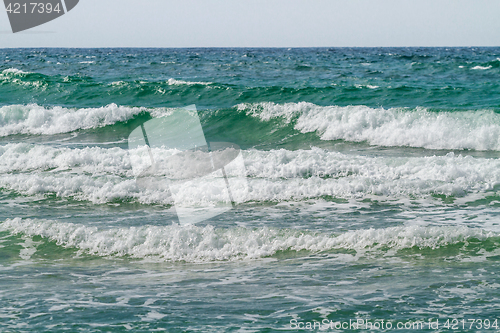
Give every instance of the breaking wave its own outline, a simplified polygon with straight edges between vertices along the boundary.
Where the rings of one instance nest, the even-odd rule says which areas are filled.
[[[239,227],[231,228],[216,228],[210,225],[203,227],[191,225],[148,226],[124,228],[113,228],[105,230],[79,224],[58,222],[51,220],[44,220],[15,218],[8,219],[0,225],[0,230],[31,237],[39,236],[66,248],[75,248],[81,253],[106,257],[118,257],[147,258],[165,261],[206,262],[228,260],[253,259],[267,257],[286,251],[299,251],[320,252],[334,250],[354,250],[359,253],[417,248],[427,248],[434,249],[451,245],[490,241],[498,246],[498,234],[480,229],[461,227],[438,227],[404,226],[375,229],[354,230],[339,234],[316,233],[287,229],[279,229],[266,227],[251,229]]]

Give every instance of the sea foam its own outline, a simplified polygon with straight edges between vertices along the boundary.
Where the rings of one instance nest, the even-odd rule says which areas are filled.
[[[500,151],[500,115],[490,110],[451,112],[433,112],[423,108],[410,109],[406,108],[372,108],[364,106],[320,106],[306,102],[279,104],[278,103],[239,104],[237,109],[263,121],[281,121],[275,126],[293,125],[295,130],[305,133],[315,133],[323,140],[342,140],[356,142],[366,142],[372,145],[383,146],[399,146],[420,147],[430,149],[468,149],[486,151]],[[155,117],[163,116],[170,112],[168,108],[152,108],[120,106],[113,104],[97,108],[84,108],[44,107],[34,104],[28,105],[12,105],[0,107],[0,137],[16,134],[33,134],[37,135],[65,133],[83,129],[92,129],[130,120],[141,113],[146,112]],[[234,117],[229,112],[226,117]]]
[[[248,188],[232,194],[243,202],[275,202],[301,200],[326,196],[360,199],[375,196],[397,198],[425,198],[436,194],[449,196],[488,195],[495,193],[500,182],[500,161],[496,159],[477,158],[450,153],[444,156],[414,157],[364,156],[347,154],[316,148],[308,150],[289,151],[284,149],[267,151],[251,150],[242,151]],[[134,201],[147,204],[154,203],[171,204],[171,199],[164,189],[143,189],[137,186],[128,151],[119,147],[109,148],[91,147],[76,149],[19,143],[0,146],[0,187],[28,196],[53,195],[63,198],[71,198],[99,203],[122,201]],[[203,202],[205,194],[195,185],[180,200],[186,205],[195,205]]]
[[[87,108],[73,109],[57,106],[50,108],[43,107],[35,104],[28,105],[12,105],[0,107],[0,136],[6,136],[16,134],[55,134],[71,132],[77,130],[95,128],[113,124],[117,122],[122,122],[131,119],[136,115],[147,111],[147,108],[135,107],[127,107],[110,104],[106,106],[97,108]]]
[[[0,73],[0,77],[4,76],[12,76],[25,74],[29,74],[31,72],[26,72],[18,69],[16,68],[10,68],[4,70]]]
[[[412,248],[429,248],[434,249],[453,244],[466,243],[472,239],[482,241],[499,235],[476,228],[438,226],[403,226],[375,229],[354,230],[339,234],[305,232],[297,230],[262,227],[253,229],[239,227],[227,228],[216,228],[211,225],[201,227],[192,225],[182,226],[176,224],[165,226],[149,226],[102,229],[78,224],[46,220],[13,218],[5,220],[0,226],[0,230],[31,237],[40,236],[61,246],[76,249],[81,253],[107,257],[122,257],[145,258],[168,261],[205,262],[227,260],[253,259],[272,256],[280,251],[301,251],[320,252],[339,249],[355,250],[359,254],[369,252],[407,249]]]
[[[491,64],[490,66],[481,66],[479,65],[474,67],[473,66],[472,70],[487,70],[492,68]]]
[[[487,110],[452,112],[432,112],[424,108],[409,109],[405,108],[372,108],[365,106],[320,106],[306,102],[279,104],[267,103],[241,104],[237,106],[238,110],[265,121],[273,119],[281,119],[286,123],[293,123],[295,129],[303,133],[315,132],[324,140],[343,140],[357,142],[366,142],[372,145],[383,146],[401,146],[420,147],[430,149],[467,149],[500,151],[500,114]]]
[[[207,82],[193,81],[189,81],[179,80],[172,78],[171,78],[166,82],[170,85],[209,85],[213,83],[211,82]]]

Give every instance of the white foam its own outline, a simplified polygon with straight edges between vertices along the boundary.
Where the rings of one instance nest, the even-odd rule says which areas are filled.
[[[405,108],[377,109],[364,106],[319,106],[309,103],[301,102],[281,104],[270,103],[242,104],[238,105],[238,109],[266,121],[275,118],[283,118],[287,123],[294,122],[295,128],[303,133],[315,132],[324,140],[342,140],[358,142],[365,141],[372,145],[387,146],[402,146],[421,147],[431,149],[453,149],[500,150],[500,114],[487,110],[455,112],[431,112],[424,108],[410,109]]]
[[[280,251],[299,251],[304,250],[314,252],[342,249],[352,249],[359,253],[368,252],[406,249],[415,247],[434,249],[451,244],[464,243],[471,239],[485,240],[490,237],[499,237],[496,234],[479,229],[463,227],[438,227],[404,226],[376,229],[352,230],[339,235],[304,232],[289,229],[263,228],[250,229],[242,228],[217,229],[210,225],[204,227],[171,225],[162,227],[156,226],[148,226],[124,228],[113,228],[104,230],[79,224],[56,222],[58,221],[14,218],[8,219],[0,225],[0,230],[31,237],[40,236],[68,248],[77,248],[79,252],[106,257],[111,256],[121,257],[148,258],[167,261],[176,261],[199,262],[261,258],[271,256]]]
[[[500,184],[500,161],[493,159],[478,159],[467,156],[457,156],[452,153],[445,156],[421,157],[377,157],[355,156],[315,148],[311,150],[288,151],[284,149],[270,152],[251,150],[246,152],[245,161],[250,187],[249,200],[261,200],[280,201],[293,199],[299,200],[327,195],[344,198],[360,198],[372,195],[396,198],[412,196],[423,197],[433,194],[439,194],[461,196],[473,193],[483,193],[493,190],[496,185]]]
[[[213,83],[211,82],[195,82],[189,81],[179,80],[172,78],[171,78],[166,82],[170,85],[209,85]]]
[[[0,107],[0,136],[5,136],[15,134],[52,134],[65,133],[81,129],[87,129],[101,127],[124,121],[131,119],[136,115],[147,110],[146,108],[120,106],[113,104],[98,108],[93,108],[71,109],[58,106],[47,108],[34,104],[28,105],[12,105]]]
[[[18,143],[0,146],[0,174],[17,173],[24,173],[50,171],[54,174],[63,171],[68,171],[92,174],[113,174],[126,177],[132,175],[130,161],[126,150],[117,147],[111,148],[87,147],[80,149],[72,149],[64,147],[54,147],[46,145],[38,145],[22,143]]]
[[[48,84],[42,81],[25,81],[22,79],[26,74],[30,74],[32,72],[27,72],[14,68],[4,69],[0,74],[0,81],[8,81],[12,83],[27,87],[42,88],[42,89],[46,88]]]
[[[346,154],[314,148],[310,150],[289,151],[284,149],[267,151],[252,150],[242,151],[246,172],[245,182],[249,186],[234,186],[232,195],[239,202],[286,201],[329,196],[340,198],[370,198],[375,195],[381,200],[387,196],[393,199],[413,197],[426,198],[434,194],[453,195],[457,197],[479,197],[493,194],[500,183],[500,160],[457,155],[450,153],[445,156],[417,157],[372,157]],[[128,151],[120,148],[91,148],[73,149],[20,143],[0,146],[0,187],[12,190],[27,196],[54,195],[59,197],[103,203],[119,200],[153,203],[171,204],[172,200],[164,187],[145,189],[137,187]],[[193,207],[204,202],[211,183],[207,180],[205,189],[195,185],[182,192],[179,202],[188,207]],[[229,181],[233,181],[232,175],[228,173]],[[215,178],[209,181],[217,182],[221,179]],[[149,164],[149,156],[143,160]]]
[[[491,65],[487,66],[478,66],[480,65],[473,67],[472,70],[487,70],[492,68],[492,66]]]
[[[355,86],[356,88],[360,88],[361,89],[366,87],[367,88],[371,89],[375,89],[379,88],[379,86],[373,85],[368,85],[370,84],[364,85],[356,84]]]
[[[57,148],[41,145],[20,144],[9,144],[0,148],[0,187],[13,190],[24,195],[33,196],[52,194],[64,198],[69,197],[79,200],[90,201],[94,203],[104,203],[116,200],[132,200],[144,203],[159,203],[170,204],[171,200],[165,192],[140,191],[136,184],[127,151],[119,148],[112,148],[108,149],[96,147],[79,149]]]
[[[8,75],[6,74],[15,75],[28,74],[31,72],[26,72],[18,69],[16,68],[8,68],[10,69],[6,69],[1,72],[0,76],[1,78],[2,74],[4,75]]]

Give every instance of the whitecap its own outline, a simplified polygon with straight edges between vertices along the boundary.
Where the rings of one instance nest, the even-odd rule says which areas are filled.
[[[10,68],[2,71],[1,74],[7,75],[8,74],[13,75],[28,74],[31,72],[26,72],[18,69],[16,68]]]
[[[499,236],[495,233],[476,228],[444,226],[403,226],[374,229],[351,230],[340,234],[335,234],[263,227],[251,229],[242,227],[216,228],[211,225],[200,227],[192,225],[182,226],[176,224],[165,226],[148,226],[101,229],[80,224],[60,222],[52,220],[26,219],[15,218],[8,219],[0,225],[0,230],[31,237],[39,236],[67,248],[75,248],[78,252],[105,257],[121,257],[144,258],[166,261],[205,262],[229,260],[245,260],[269,257],[281,251],[299,251],[320,252],[339,249],[353,250],[360,254],[412,248],[427,248],[434,249],[453,244],[466,243],[472,239],[481,241]]]
[[[281,117],[287,123],[293,123],[295,129],[303,133],[316,132],[322,140],[343,140],[357,142],[366,142],[372,145],[383,146],[401,146],[420,147],[430,149],[467,149],[500,151],[500,115],[490,110],[485,110],[454,112],[431,112],[424,108],[409,109],[405,108],[372,108],[365,106],[320,106],[307,102],[278,104],[268,102],[252,104],[240,104],[236,107],[241,111],[265,121]]]
[[[491,64],[490,66],[478,66],[480,65],[476,66],[470,69],[475,70],[487,70],[492,68]]]
[[[171,78],[166,82],[170,85],[209,85],[213,83],[211,82],[196,82],[180,80],[177,80],[173,78]]]
[[[27,105],[12,105],[0,107],[0,136],[6,136],[16,134],[54,134],[71,132],[76,130],[102,127],[108,125],[129,120],[142,112],[146,112],[147,108],[137,107],[127,107],[110,104],[106,106],[97,108],[88,108],[74,109],[57,106],[48,108],[33,104]]]
[[[244,182],[249,186],[234,187],[232,195],[240,202],[278,202],[303,200],[327,196],[350,199],[359,199],[377,197],[379,201],[388,198],[428,198],[435,194],[459,197],[477,196],[482,197],[492,194],[500,181],[500,161],[496,159],[475,158],[451,153],[445,156],[411,157],[359,156],[313,148],[309,150],[288,151],[284,149],[267,151],[251,150],[242,151],[246,171]],[[119,201],[132,201],[147,204],[172,204],[172,199],[166,189],[143,189],[137,186],[128,151],[117,147],[112,148],[89,147],[77,149],[20,143],[0,146],[0,187],[28,196],[38,197],[48,195],[102,204]],[[206,195],[197,182],[183,188],[181,201],[183,207],[195,207],[204,202]],[[207,188],[221,180],[216,177],[204,183]],[[160,148],[155,148],[154,154],[169,156],[170,149],[160,153]]]

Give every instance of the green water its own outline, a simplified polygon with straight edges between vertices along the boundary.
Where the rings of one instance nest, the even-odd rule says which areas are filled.
[[[390,332],[420,322],[420,331],[439,332],[498,331],[500,236],[500,112],[500,48],[322,48],[318,49],[1,49],[0,57],[0,332],[182,332],[367,331],[350,323],[360,321],[380,324],[376,331]],[[166,191],[140,187],[136,181],[128,139],[132,131],[151,120],[169,116],[174,109],[194,104],[207,142],[230,142],[240,146],[246,187],[239,187],[232,195],[241,199],[231,210],[192,226],[179,221],[179,206]],[[186,207],[199,207],[205,189],[199,181],[199,190],[182,198]]]

